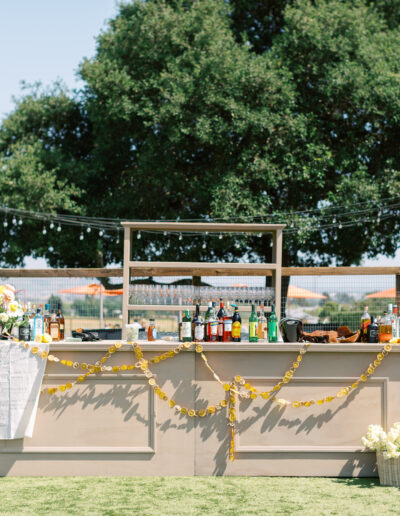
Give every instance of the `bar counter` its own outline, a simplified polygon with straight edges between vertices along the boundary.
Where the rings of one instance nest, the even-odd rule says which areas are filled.
[[[235,461],[229,461],[230,430],[226,408],[205,417],[190,418],[179,414],[156,395],[140,369],[107,372],[91,376],[68,391],[41,395],[33,438],[0,442],[0,475],[176,475],[180,476],[201,475],[376,476],[375,453],[363,449],[361,439],[371,422],[387,428],[400,419],[400,345],[393,345],[393,349],[371,377],[348,395],[323,404],[297,408],[291,406],[283,407],[269,399],[238,400],[236,407]],[[279,391],[276,397],[291,400],[319,399],[334,395],[342,388],[355,382],[383,348],[383,344],[311,344],[292,380]],[[231,382],[235,375],[241,375],[260,392],[271,389],[291,366],[304,344],[296,343],[219,343],[201,343],[209,363],[224,382]],[[226,398],[226,393],[206,367],[200,355],[192,349],[150,366],[158,384],[166,394],[182,407],[204,409]],[[61,359],[95,364],[114,342],[102,341],[91,343],[52,343],[49,351]],[[48,361],[43,382],[44,388],[74,381],[81,371]],[[140,342],[146,360],[174,348],[178,343],[164,341]],[[121,349],[110,357],[106,365],[114,366],[137,363],[131,345],[123,344]]]

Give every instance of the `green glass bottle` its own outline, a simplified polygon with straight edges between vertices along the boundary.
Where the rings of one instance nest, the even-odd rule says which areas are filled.
[[[191,342],[192,340],[192,322],[191,317],[189,313],[189,310],[186,310],[182,320],[182,334],[181,332],[183,342]]]
[[[278,341],[277,328],[277,318],[275,312],[275,306],[273,303],[272,308],[272,310],[270,316],[268,320],[268,340],[271,344]]]
[[[255,305],[252,305],[252,309],[251,314],[249,320],[249,341],[252,342],[258,342],[257,330],[258,320],[255,310]]]

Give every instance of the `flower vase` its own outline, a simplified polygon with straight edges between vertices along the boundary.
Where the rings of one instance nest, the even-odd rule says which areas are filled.
[[[396,458],[384,459],[382,452],[376,452],[378,473],[379,473],[380,484],[384,486],[395,486],[400,487],[400,458]]]

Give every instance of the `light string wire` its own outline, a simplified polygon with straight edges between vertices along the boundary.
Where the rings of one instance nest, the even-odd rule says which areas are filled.
[[[400,201],[383,206],[376,205],[369,208],[349,211],[341,211],[337,213],[324,213],[324,210],[337,210],[341,207],[330,207],[300,212],[281,212],[265,215],[234,217],[223,219],[218,218],[208,219],[196,219],[198,221],[207,222],[240,220],[249,218],[253,220],[265,217],[273,218],[278,217],[289,225],[284,229],[285,233],[305,233],[323,230],[348,228],[369,222],[377,223],[400,215]],[[78,226],[82,232],[85,227],[88,233],[91,229],[97,229],[101,231],[114,231],[118,233],[123,230],[120,223],[128,219],[90,217],[75,215],[53,214],[42,212],[35,212],[2,206],[0,212],[4,213],[4,227],[8,226],[7,216],[13,216],[12,224],[17,226],[22,224],[22,218],[50,224],[50,229],[56,225],[71,226]],[[219,236],[223,233],[233,236],[250,236],[242,233],[232,232],[212,232],[208,233],[192,231],[188,232],[158,230],[138,230],[138,233],[154,234],[162,232],[166,235],[176,235],[181,239],[183,235],[192,237]],[[303,215],[319,212],[313,219]],[[186,219],[180,221],[193,222],[195,219]],[[159,220],[158,222],[177,222],[175,221]],[[376,218],[370,217],[376,212]],[[131,220],[131,222],[141,222],[138,220]],[[17,215],[20,221],[15,220]],[[300,217],[294,218],[297,214]]]

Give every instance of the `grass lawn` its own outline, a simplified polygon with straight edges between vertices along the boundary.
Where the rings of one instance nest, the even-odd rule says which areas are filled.
[[[400,489],[391,487],[380,487],[377,479],[296,478],[262,477],[158,477],[154,478],[136,477],[66,477],[49,478],[40,477],[0,478],[0,514],[59,515],[88,515],[92,514],[111,515],[150,515],[155,516],[182,515],[222,515],[226,516],[243,515],[355,515],[378,514],[385,515],[400,515]]]

